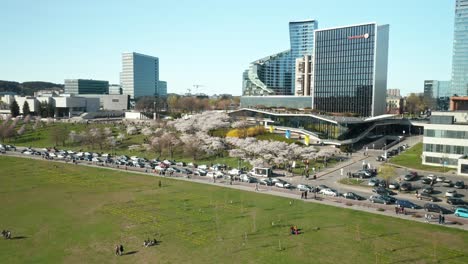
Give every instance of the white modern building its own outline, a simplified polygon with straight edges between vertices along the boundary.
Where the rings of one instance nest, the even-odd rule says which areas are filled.
[[[158,92],[159,78],[159,58],[134,52],[122,53],[122,71],[120,74],[120,78],[122,90],[122,94],[130,95],[131,99],[135,99],[144,96],[153,96]]]
[[[422,156],[422,164],[451,168],[456,168],[459,174],[468,176],[468,162],[467,158],[468,152],[468,112],[447,112],[443,113],[433,112],[430,123],[424,125],[423,151]]]

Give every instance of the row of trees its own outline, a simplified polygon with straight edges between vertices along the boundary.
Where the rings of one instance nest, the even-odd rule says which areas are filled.
[[[55,108],[53,104],[50,102],[49,103],[45,102],[39,102],[39,112],[35,114],[39,114],[42,118],[54,117],[55,112]],[[12,117],[16,117],[20,115],[20,107],[16,101],[13,101],[10,105],[10,109]],[[34,113],[30,110],[29,102],[25,101],[22,107],[22,116],[26,116]]]
[[[222,97],[218,99],[200,98],[192,96],[185,96],[171,95],[167,98],[143,97],[136,102],[135,109],[145,112],[153,112],[154,110],[159,111],[162,109],[166,109],[172,113],[188,113],[201,112],[209,110],[225,110],[230,109],[231,105],[238,106],[240,101],[238,97],[231,98]]]
[[[4,120],[0,123],[0,137],[3,143],[4,141],[8,139],[15,138],[22,135],[26,132],[26,126],[28,123],[33,121],[30,115],[28,115],[22,120],[21,120],[17,118],[13,119],[12,120],[10,115]],[[38,126],[41,120],[37,119],[36,118],[35,123],[32,127],[34,131]]]

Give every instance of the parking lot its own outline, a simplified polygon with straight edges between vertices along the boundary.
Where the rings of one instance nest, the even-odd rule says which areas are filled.
[[[356,153],[353,158],[341,168],[331,168],[329,172],[316,179],[306,179],[300,176],[267,178],[250,176],[249,173],[236,170],[228,170],[221,164],[214,164],[213,167],[202,164],[196,167],[192,164],[188,164],[165,160],[161,161],[155,160],[147,160],[139,157],[115,156],[104,154],[58,150],[17,148],[6,152],[11,154],[58,161],[70,162],[78,164],[93,165],[160,175],[163,176],[180,177],[191,180],[216,184],[230,185],[260,192],[281,193],[290,197],[300,197],[304,191],[308,191],[310,199],[314,197],[322,202],[329,202],[347,204],[351,203],[357,206],[373,209],[378,208],[385,208],[389,210],[402,201],[416,205],[413,213],[425,213],[422,209],[429,201],[417,199],[415,193],[430,185],[421,183],[427,175],[419,173],[419,175],[408,181],[404,181],[404,176],[410,173],[405,169],[395,169],[401,177],[399,184],[406,182],[411,183],[412,189],[407,192],[400,191],[396,189],[389,195],[392,199],[386,203],[372,198],[381,194],[372,191],[379,186],[369,186],[368,183],[379,176],[363,179],[362,185],[346,185],[338,183],[339,180],[347,177],[348,172],[354,172],[362,170],[364,166],[371,169],[376,169],[383,163],[376,160],[377,155],[381,155],[381,151],[368,151],[367,157],[360,153]],[[432,196],[438,198],[434,203],[439,205],[437,213],[452,214],[455,206],[446,203],[445,193],[456,188],[443,186],[444,182],[436,179],[432,186],[434,190]],[[456,189],[458,198],[465,203],[464,199],[468,194],[466,187],[465,189]],[[446,176],[445,180],[451,180],[453,183],[464,178],[452,176]],[[464,218],[454,217],[459,222],[465,222]],[[350,197],[350,192],[361,200]]]

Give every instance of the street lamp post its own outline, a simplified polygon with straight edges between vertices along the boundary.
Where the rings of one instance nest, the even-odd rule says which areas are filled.
[[[387,154],[386,147],[386,143],[384,143],[384,154],[385,162],[387,159]]]

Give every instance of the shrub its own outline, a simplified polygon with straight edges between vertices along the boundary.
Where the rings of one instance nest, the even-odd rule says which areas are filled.
[[[377,211],[382,212],[386,210],[382,208],[377,208]]]

